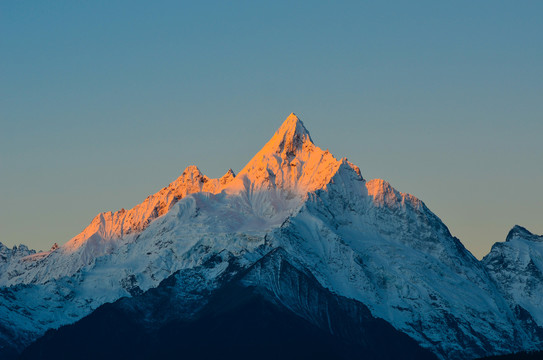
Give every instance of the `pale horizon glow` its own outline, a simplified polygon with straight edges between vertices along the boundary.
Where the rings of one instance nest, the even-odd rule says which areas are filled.
[[[184,5],[169,1],[158,4],[122,2],[69,3],[12,2],[0,4],[0,124],[0,242],[10,247],[21,243],[37,250],[48,250],[54,243],[63,244],[82,231],[99,212],[129,209],[177,178],[188,165],[195,165],[210,178],[220,178],[231,167],[237,174],[270,138],[291,111],[301,118],[318,148],[327,149],[338,159],[345,157],[360,168],[365,179],[384,179],[397,189],[422,199],[477,258],[484,256],[494,242],[503,241],[515,223],[537,234],[543,234],[543,140],[543,57],[541,3],[478,2],[395,4],[326,3],[224,4],[220,2]]]

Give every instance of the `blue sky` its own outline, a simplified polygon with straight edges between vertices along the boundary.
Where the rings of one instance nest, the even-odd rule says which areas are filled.
[[[132,207],[176,178],[187,165],[194,164],[210,177],[220,176],[230,167],[237,171],[260,149],[290,112],[295,112],[304,122],[316,144],[359,165],[365,178],[384,178],[399,190],[417,195],[435,212],[476,256],[480,257],[516,223],[543,234],[543,36],[543,3],[535,1],[380,2],[276,1],[267,3],[250,1],[151,2],[135,1],[12,1],[0,3],[0,241],[8,246],[23,243],[38,249],[47,249],[55,242],[64,243],[83,229],[98,212]]]

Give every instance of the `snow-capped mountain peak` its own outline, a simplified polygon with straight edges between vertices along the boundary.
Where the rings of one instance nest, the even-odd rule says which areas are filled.
[[[506,242],[510,241],[514,239],[522,239],[537,242],[543,242],[543,236],[539,236],[532,233],[530,231],[523,227],[518,225],[515,225],[509,232],[506,238]]]
[[[310,152],[314,150],[315,146],[308,131],[303,124],[303,122],[292,112],[285,120],[272,137],[247,165],[240,173],[240,174],[249,169],[251,164],[256,160],[263,162],[263,160],[270,160],[270,156],[274,155],[281,159],[291,160],[301,152]]]
[[[231,169],[229,169],[219,180],[220,185],[222,186],[226,185],[232,181],[235,177],[236,176],[233,170]]]
[[[301,121],[295,114],[291,113],[267,143],[248,163],[240,172],[227,191],[237,191],[241,189],[252,192],[257,191],[268,191],[272,189],[290,193],[290,196],[303,196],[309,192],[324,188],[336,173],[344,160],[338,160],[327,150],[323,150],[315,145],[309,133]],[[354,170],[361,174],[357,167],[349,163]]]
[[[48,329],[76,321],[101,305],[124,296],[138,296],[179,271],[183,297],[189,299],[197,294],[187,290],[193,285],[203,297],[217,289],[225,280],[281,248],[296,265],[332,294],[350,299],[367,307],[373,316],[383,319],[444,359],[463,359],[500,353],[541,348],[541,337],[534,323],[543,324],[543,313],[540,309],[543,277],[543,241],[519,225],[512,229],[506,242],[495,245],[491,254],[481,263],[466,250],[460,241],[452,236],[444,223],[417,198],[394,189],[388,182],[378,179],[366,181],[357,167],[345,158],[337,159],[328,151],[317,147],[299,117],[291,113],[264,146],[237,175],[230,169],[219,179],[208,178],[195,166],[188,166],[177,179],[132,209],[98,214],[84,231],[60,248],[36,254],[21,246],[17,251],[0,246],[0,287],[0,314],[0,356],[3,342],[21,349]],[[302,302],[314,294],[287,281],[285,294]],[[256,282],[269,282],[270,290],[276,289],[275,276],[268,276],[255,267]],[[317,308],[306,309],[308,319]],[[17,329],[4,334],[1,329]],[[321,313],[324,319],[333,314]],[[49,310],[63,309],[56,314]]]
[[[297,150],[303,147],[304,144],[313,143],[311,136],[301,120],[292,112],[286,119],[276,132],[270,141],[266,145],[263,150],[273,151],[279,154],[285,153],[289,156],[295,155]]]
[[[494,278],[501,290],[514,306],[516,312],[520,314],[524,321],[530,325],[536,324],[543,327],[543,310],[541,306],[543,302],[542,296],[543,292],[543,236],[534,234],[517,224],[510,230],[505,242],[498,242],[493,245],[490,253],[485,256],[482,261],[490,275]]]

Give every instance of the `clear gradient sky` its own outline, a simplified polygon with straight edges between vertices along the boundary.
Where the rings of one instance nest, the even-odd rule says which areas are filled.
[[[196,164],[207,176],[220,177],[230,166],[237,172],[261,148],[291,111],[304,121],[317,145],[359,165],[365,178],[384,178],[399,190],[416,195],[428,205],[478,258],[486,254],[494,242],[503,241],[510,227],[519,224],[538,234],[543,231],[543,1],[416,1],[381,2],[281,1],[194,1],[1,1],[0,7],[0,241],[10,247],[21,242],[35,249],[47,249],[55,242],[62,244],[82,230],[98,212],[132,207],[176,178],[188,164]]]

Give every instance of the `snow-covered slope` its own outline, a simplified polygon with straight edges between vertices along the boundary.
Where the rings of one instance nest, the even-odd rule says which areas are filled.
[[[282,248],[329,292],[363,303],[375,316],[385,320],[443,358],[462,358],[540,348],[540,334],[521,317],[484,267],[449,232],[446,226],[418,198],[397,191],[384,180],[365,181],[357,167],[345,159],[338,160],[315,145],[300,119],[292,113],[270,140],[236,176],[230,171],[220,179],[210,179],[202,175],[196,167],[190,167],[174,182],[132,209],[99,214],[86,229],[63,246],[50,252],[6,257],[0,275],[0,342],[10,343],[19,350],[46,330],[76,321],[106,302],[114,301],[124,296],[134,296],[154,287],[174,273],[196,272],[203,284],[214,284],[227,265],[220,261],[212,268],[201,266],[227,254],[241,268],[248,268],[276,249]]]
[[[99,256],[106,252],[103,248],[108,246],[99,243],[108,243],[132,234],[141,232],[155,219],[165,214],[176,202],[190,194],[201,192],[217,193],[222,187],[230,182],[235,176],[231,168],[221,179],[210,179],[201,173],[197,166],[188,166],[179,178],[157,193],[146,198],[144,202],[129,210],[122,210],[114,212],[107,212],[98,214],[87,228],[81,233],[69,241],[62,249],[66,253],[72,253],[77,251],[82,247],[94,247],[95,251],[90,251],[87,256]]]
[[[507,298],[520,314],[526,316],[526,311],[530,314],[539,326],[543,326],[543,236],[536,235],[521,226],[517,225],[510,230],[505,242],[499,242],[494,244],[490,252],[483,260],[488,271],[496,281]]]
[[[322,287],[312,274],[281,248],[276,248],[247,268],[239,264],[236,257],[224,252],[193,268],[180,271],[167,278],[157,287],[137,296],[121,299],[112,304],[106,304],[76,323],[48,333],[25,350],[20,359],[57,359],[61,357],[79,359],[168,359],[182,357],[190,359],[300,359],[435,360],[436,356],[421,347],[407,335],[398,331],[385,321],[373,317],[367,307],[357,301],[339,296]]]
[[[417,198],[394,190],[389,184],[381,180],[373,180],[356,187],[358,175],[347,167],[343,167],[324,190],[318,191],[305,203],[302,209],[274,234],[285,249],[296,256],[314,269],[314,274],[323,285],[342,295],[355,299],[367,305],[375,316],[383,318],[444,358],[461,358],[487,355],[491,353],[505,353],[533,347],[539,340],[523,327],[479,262],[449,232],[445,225]]]
[[[188,166],[179,178],[155,194],[149,196],[140,204],[129,210],[122,209],[115,212],[105,212],[98,214],[84,230],[65,244],[54,251],[44,252],[36,254],[28,252],[28,256],[18,261],[6,261],[0,273],[0,286],[7,286],[15,284],[42,283],[65,276],[70,276],[99,257],[113,252],[118,246],[133,241],[152,221],[168,212],[175,203],[190,194],[201,192],[216,193],[233,180],[235,175],[231,169],[220,179],[211,179],[201,173],[197,166]],[[17,254],[22,254],[29,249],[21,245]]]

